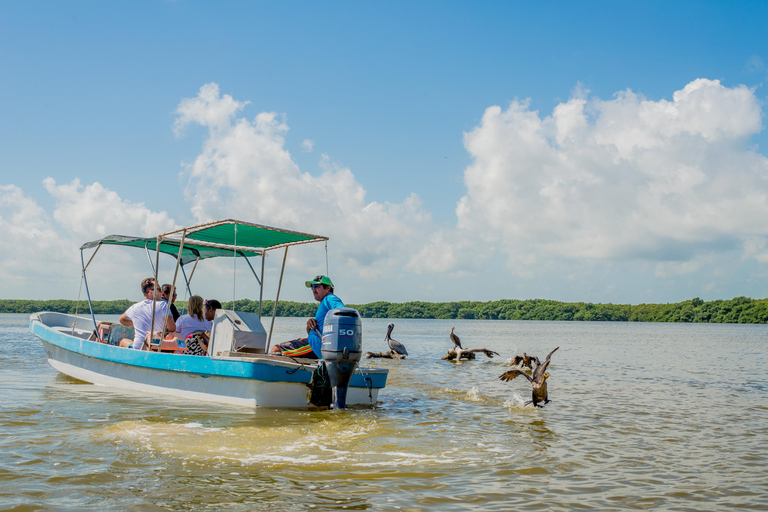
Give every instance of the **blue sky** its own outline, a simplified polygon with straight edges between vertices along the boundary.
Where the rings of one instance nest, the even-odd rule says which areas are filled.
[[[764,124],[768,6],[763,2],[229,2],[3,2],[0,9],[0,235],[14,248],[1,255],[4,298],[72,298],[79,290],[79,244],[111,233],[148,235],[210,219],[231,217],[329,235],[330,272],[347,302],[524,298],[630,303],[766,296],[768,190]],[[113,261],[93,270],[97,298],[134,298],[146,257],[115,255]],[[303,278],[326,269],[321,248],[295,249],[284,298],[309,301]],[[233,291],[207,276],[196,291],[226,298]]]

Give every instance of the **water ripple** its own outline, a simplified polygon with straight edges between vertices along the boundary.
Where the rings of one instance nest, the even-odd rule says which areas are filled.
[[[390,368],[390,380],[377,409],[342,411],[247,410],[91,386],[60,375],[48,366],[40,343],[27,332],[26,316],[2,315],[0,387],[0,501],[7,510],[227,510],[595,510],[650,509],[679,510],[768,509],[764,479],[768,429],[768,350],[765,326],[396,320],[399,337],[411,354],[405,361],[376,360],[374,364]],[[555,347],[548,384],[551,402],[541,410],[523,403],[530,398],[530,384],[522,378],[506,383],[497,380],[515,353],[544,355]],[[451,344],[446,335],[454,325],[468,345],[495,349],[502,357],[455,364],[439,360]],[[364,320],[367,350],[382,351],[386,320]],[[301,328],[302,319],[278,319],[281,337]],[[732,354],[743,354],[736,366]]]

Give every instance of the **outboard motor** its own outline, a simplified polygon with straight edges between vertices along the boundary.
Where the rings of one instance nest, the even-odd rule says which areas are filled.
[[[346,408],[346,397],[349,384],[355,369],[362,356],[362,327],[360,315],[356,310],[349,308],[339,308],[328,311],[324,321],[322,341],[322,356],[325,361],[332,390],[332,408],[337,409]]]

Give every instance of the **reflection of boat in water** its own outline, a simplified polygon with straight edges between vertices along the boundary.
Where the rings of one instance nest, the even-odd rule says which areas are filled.
[[[322,237],[232,220],[226,220],[191,227],[149,238],[111,236],[82,245],[83,276],[92,318],[52,312],[35,313],[30,316],[30,330],[43,340],[49,363],[60,372],[83,381],[108,386],[246,406],[307,407],[317,403],[319,384],[329,380],[318,367],[318,360],[268,355],[283,275],[282,270],[268,335],[261,322],[265,252],[284,247],[283,271],[289,246],[328,240]],[[97,322],[93,310],[85,270],[103,245],[113,245],[143,248],[146,252],[155,251],[154,274],[157,280],[160,253],[169,254],[177,259],[173,285],[180,269],[188,290],[198,262],[211,257],[239,257],[247,263],[260,286],[258,314],[218,309],[213,325],[207,356],[178,354],[182,341],[164,341],[153,350],[136,350],[117,347],[114,337],[107,334],[108,322]],[[386,385],[388,369],[356,369],[349,384],[345,403],[352,405],[374,405],[379,391]],[[248,257],[262,257],[260,277]],[[87,264],[83,255],[85,249],[95,249]],[[188,279],[183,266],[191,263],[195,263]]]

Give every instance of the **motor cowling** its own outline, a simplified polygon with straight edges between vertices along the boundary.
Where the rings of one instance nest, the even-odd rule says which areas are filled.
[[[355,369],[362,356],[362,323],[359,313],[351,308],[337,308],[329,311],[325,317],[322,336],[322,356],[325,361],[333,394],[332,408],[337,409],[346,408],[346,397],[349,384]]]

